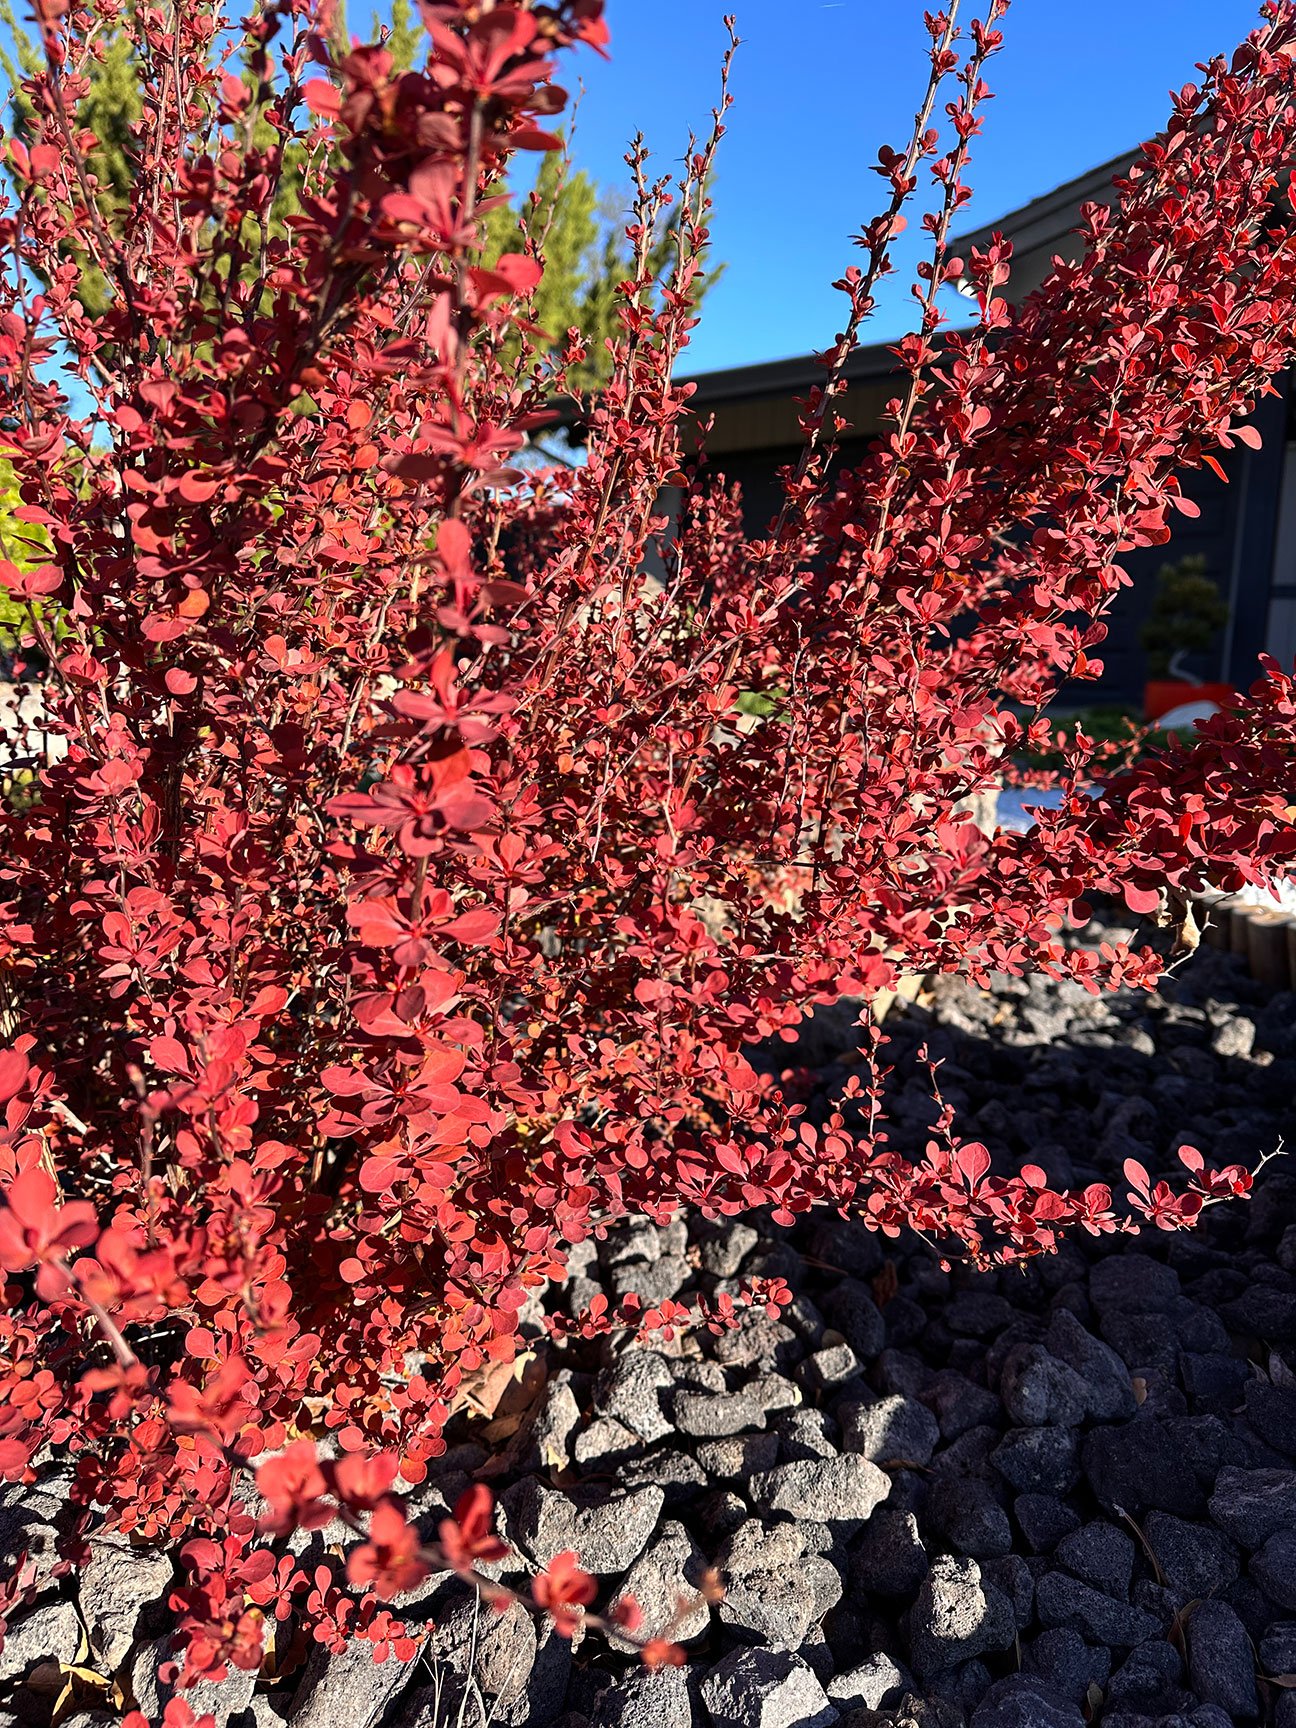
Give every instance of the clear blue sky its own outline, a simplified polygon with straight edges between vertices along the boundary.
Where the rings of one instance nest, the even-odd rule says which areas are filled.
[[[709,299],[685,367],[692,371],[778,358],[826,346],[839,326],[841,298],[828,285],[857,254],[848,237],[880,206],[884,183],[867,169],[881,143],[903,147],[926,74],[920,0],[608,0],[613,59],[606,66],[586,51],[578,61],[586,89],[577,124],[574,160],[606,185],[626,186],[625,140],[641,127],[663,168],[679,158],[690,124],[704,131],[717,87],[725,11],[736,11],[742,43],[735,70],[733,107],[716,183],[715,249],[729,268]],[[975,146],[971,180],[978,193],[963,226],[991,220],[1159,130],[1169,111],[1167,91],[1191,79],[1195,62],[1233,47],[1256,24],[1260,0],[1126,0],[1121,6],[1097,6],[1093,0],[1014,0],[990,78],[997,97],[986,108],[986,132]],[[908,326],[906,283],[894,277],[880,297],[871,339],[894,338]]]

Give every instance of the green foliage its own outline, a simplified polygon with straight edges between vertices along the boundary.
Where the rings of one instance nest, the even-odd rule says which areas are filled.
[[[1174,677],[1174,660],[1181,654],[1206,651],[1228,619],[1228,608],[1215,581],[1207,575],[1207,560],[1197,555],[1183,558],[1176,564],[1164,564],[1158,573],[1156,596],[1140,637],[1148,654],[1149,675],[1155,678]]]
[[[14,513],[21,501],[11,465],[0,460],[0,557],[25,571],[44,561],[49,556],[49,543],[44,531],[17,520]],[[36,603],[17,602],[7,591],[0,590],[0,656],[12,656],[24,640],[30,642],[32,613],[57,635],[61,635],[64,627],[55,609]]]
[[[625,233],[626,199],[598,186],[584,171],[571,172],[559,154],[544,155],[533,192],[489,209],[485,219],[484,262],[538,243],[547,263],[536,297],[537,322],[557,352],[573,327],[581,332],[589,351],[586,360],[572,371],[573,387],[584,392],[602,384],[611,369],[607,345],[618,329],[617,285],[634,272]],[[99,186],[99,205],[110,230],[120,222],[133,181],[131,130],[142,114],[141,85],[127,33],[119,28],[101,37],[101,52],[78,118],[97,140],[89,162]],[[0,0],[0,20],[14,43],[16,59],[0,47],[0,63],[10,82],[11,125],[21,137],[31,112],[20,85],[44,64],[36,43],[15,18],[11,0]],[[389,23],[373,17],[373,38],[384,33],[398,71],[411,70],[427,42],[410,0],[391,0]],[[299,205],[300,161],[288,158],[275,208],[275,228],[280,231]],[[110,292],[101,274],[82,259],[81,293],[88,310],[97,312],[105,307]],[[655,237],[650,256],[653,279],[665,278],[675,247],[675,224],[669,221]],[[343,50],[350,41],[341,4],[335,16],[335,39]],[[260,148],[273,143],[272,129],[262,120],[252,141]],[[717,269],[701,283],[698,302],[720,274]]]
[[[142,94],[128,35],[120,26],[97,37],[97,63],[88,93],[79,108],[80,121],[96,140],[86,163],[97,185],[97,203],[110,230],[121,221],[134,179],[131,151],[132,128],[143,114]],[[43,67],[43,59],[34,40],[16,20],[10,0],[0,0],[0,21],[13,43],[17,59],[0,46],[0,64],[9,80],[10,127],[20,139],[30,128],[31,108],[21,83]],[[80,297],[92,313],[105,309],[110,291],[102,273],[85,258],[81,257]]]

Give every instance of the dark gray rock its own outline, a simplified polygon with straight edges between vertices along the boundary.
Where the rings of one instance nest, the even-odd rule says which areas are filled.
[[[1283,1529],[1274,1533],[1252,1557],[1249,1568],[1250,1574],[1271,1601],[1286,1609],[1296,1610],[1296,1529]]]
[[[513,1603],[501,1612],[485,1609],[472,1592],[453,1580],[432,1599],[432,1629],[425,1659],[445,1666],[460,1683],[461,1694],[470,1684],[491,1702],[493,1717],[501,1721],[525,1721],[529,1713],[527,1704],[538,1648],[537,1624],[520,1604]],[[321,1683],[322,1698],[313,1705],[316,1720],[325,1720],[322,1714],[328,1707],[333,1678],[327,1673]],[[363,1696],[356,1676],[349,1679],[358,1700]],[[340,1707],[345,1700],[339,1693],[332,1702]]]
[[[1006,1597],[983,1581],[979,1566],[974,1560],[943,1556],[934,1561],[910,1613],[910,1642],[915,1672],[924,1680],[961,1662],[1010,1647],[1017,1632],[1011,1607]]]
[[[806,1459],[780,1465],[751,1479],[750,1492],[756,1510],[769,1514],[782,1513],[792,1517],[835,1523],[863,1523],[886,1498],[891,1486],[889,1479],[876,1465],[856,1454],[829,1459]]]
[[[1236,1410],[1243,1401],[1248,1383],[1254,1383],[1254,1372],[1250,1364],[1242,1358],[1214,1352],[1205,1354],[1186,1352],[1180,1356],[1179,1371],[1187,1395],[1195,1407],[1221,1414],[1228,1414]]]
[[[1054,1310],[1047,1337],[1047,1346],[1051,1353],[1073,1369],[1086,1386],[1086,1413],[1097,1421],[1117,1421],[1133,1417],[1137,1407],[1129,1371],[1118,1355],[1107,1345],[1091,1335],[1069,1309],[1060,1306]]]
[[[692,1728],[694,1714],[687,1670],[668,1666],[654,1671],[639,1667],[604,1688],[595,1696],[593,1714],[588,1718],[589,1728]]]
[[[1132,1578],[1135,1553],[1133,1540],[1122,1530],[1104,1521],[1094,1521],[1060,1540],[1054,1555],[1056,1561],[1081,1580],[1118,1599],[1127,1599]]]
[[[1051,1553],[1063,1536],[1078,1528],[1081,1521],[1075,1511],[1056,1496],[1028,1492],[1017,1497],[1013,1505],[1013,1513],[1027,1545],[1035,1554]]]
[[[1181,1293],[1180,1279],[1174,1269],[1136,1251],[1104,1257],[1091,1268],[1089,1284],[1090,1298],[1099,1315],[1128,1312],[1170,1312]]]
[[[823,1347],[816,1350],[805,1360],[798,1371],[799,1382],[813,1393],[821,1393],[844,1387],[861,1378],[865,1364],[847,1341],[828,1333]]]
[[[1000,1383],[1000,1395],[1010,1420],[1018,1427],[1053,1425],[1072,1427],[1083,1421],[1090,1407],[1087,1384],[1076,1371],[1040,1344],[1018,1345],[1009,1355],[1003,1367]]]
[[[805,1558],[771,1570],[749,1570],[729,1581],[718,1609],[720,1623],[745,1642],[757,1643],[780,1650],[799,1651],[816,1619],[816,1591]]]
[[[778,1443],[778,1462],[789,1462],[812,1458],[828,1458],[836,1456],[840,1450],[839,1437],[835,1423],[821,1411],[809,1407],[781,1412],[771,1424]]]
[[[665,1412],[664,1399],[674,1384],[671,1364],[656,1352],[640,1349],[627,1350],[598,1382],[595,1392],[596,1405],[603,1415],[619,1423],[650,1445],[671,1433],[672,1425]]]
[[[543,1402],[532,1429],[524,1461],[525,1467],[539,1471],[561,1471],[570,1464],[572,1439],[581,1425],[581,1411],[570,1370],[563,1369],[548,1380],[544,1391]]]
[[[1034,1615],[1035,1579],[1029,1563],[1020,1555],[1010,1554],[982,1562],[983,1579],[1007,1597],[1012,1607],[1015,1623],[1019,1631],[1024,1631],[1031,1625]]]
[[[746,1395],[759,1405],[768,1417],[795,1411],[803,1405],[803,1395],[801,1390],[790,1378],[772,1371],[767,1371],[753,1377],[743,1389]]]
[[[823,1342],[827,1326],[823,1314],[817,1305],[804,1293],[794,1295],[793,1300],[780,1311],[782,1320],[793,1329],[806,1352],[817,1350]],[[770,1269],[763,1269],[763,1276],[771,1275]]]
[[[780,1370],[793,1366],[800,1357],[800,1347],[795,1332],[781,1321],[761,1313],[745,1317],[741,1326],[720,1336],[712,1347],[716,1361],[726,1367]]]
[[[606,1491],[592,1486],[575,1487],[561,1492],[547,1488],[530,1476],[501,1495],[507,1534],[537,1565],[546,1566],[558,1552],[575,1550],[582,1566],[597,1577],[624,1574],[643,1551],[658,1522],[666,1497],[661,1487],[647,1486],[627,1492]]]
[[[1076,1433],[1068,1428],[1050,1426],[1011,1429],[989,1455],[994,1467],[1009,1485],[1019,1492],[1064,1494],[1073,1487],[1079,1476],[1078,1446]]]
[[[618,1300],[632,1294],[638,1296],[646,1307],[675,1298],[692,1277],[692,1268],[683,1254],[668,1254],[651,1263],[634,1261],[620,1264],[610,1270],[609,1277],[611,1292]]]
[[[1188,1522],[1165,1513],[1153,1512],[1146,1519],[1143,1532],[1169,1587],[1184,1601],[1216,1594],[1238,1577],[1240,1568],[1236,1544],[1214,1527]]]
[[[1000,1401],[994,1394],[955,1370],[946,1369],[941,1371],[929,1385],[913,1389],[937,1418],[942,1438],[951,1442],[972,1429],[996,1424],[1002,1421]]]
[[[1036,1612],[1041,1625],[1050,1628],[1070,1628],[1092,1643],[1116,1647],[1131,1647],[1156,1637],[1161,1629],[1158,1621],[1144,1609],[1126,1604],[1063,1572],[1048,1572],[1038,1579],[1036,1586]]]
[[[882,1350],[886,1337],[886,1323],[869,1290],[852,1278],[839,1280],[824,1297],[823,1310],[828,1321],[844,1338],[859,1359],[865,1363],[873,1361]]]
[[[1252,1428],[1276,1451],[1290,1457],[1296,1457],[1296,1386],[1279,1385],[1252,1377],[1245,1386],[1245,1415]]]
[[[810,1667],[795,1654],[754,1648],[736,1651],[712,1668],[701,1682],[700,1692],[714,1728],[830,1728],[839,1721],[839,1713]]]
[[[709,1221],[699,1218],[694,1221],[691,1230],[702,1270],[714,1276],[727,1279],[736,1276],[748,1255],[756,1248],[759,1239],[756,1230],[739,1220]]]
[[[840,1566],[828,1553],[808,1553],[803,1566],[812,1590],[815,1604],[814,1615],[816,1623],[821,1622],[840,1602],[844,1594],[843,1570],[845,1565],[844,1555]]]
[[[1085,1704],[1091,1685],[1104,1689],[1111,1670],[1110,1654],[1103,1646],[1091,1647],[1071,1628],[1055,1628],[1043,1632],[1033,1640],[1027,1653],[1028,1668],[1053,1685],[1072,1702],[1081,1705]]]
[[[1181,1348],[1172,1319],[1162,1313],[1116,1312],[1105,1315],[1101,1322],[1102,1337],[1126,1364],[1132,1374],[1146,1379],[1155,1373],[1172,1382],[1178,1374]]]
[[[1258,1654],[1261,1667],[1268,1676],[1296,1675],[1296,1622],[1289,1621],[1276,1623],[1268,1627],[1258,1643]]]
[[[980,1560],[986,1560],[1011,1553],[1012,1533],[1009,1518],[987,1482],[973,1478],[968,1480],[947,1479],[935,1483],[928,1497],[925,1517],[955,1552]]]
[[[775,1571],[788,1569],[800,1561],[806,1550],[805,1526],[785,1522],[768,1528],[757,1519],[748,1517],[720,1545],[715,1563],[726,1578],[740,1577],[755,1571]]]
[[[1100,1504],[1109,1509],[1119,1507],[1134,1514],[1154,1508],[1189,1518],[1203,1511],[1204,1492],[1193,1470],[1165,1425],[1146,1416],[1122,1426],[1096,1429],[1085,1438],[1081,1456],[1083,1470]]]
[[[826,1687],[829,1698],[839,1709],[852,1712],[861,1710],[876,1711],[898,1702],[913,1681],[907,1670],[887,1656],[879,1654],[829,1680]]]
[[[673,1405],[674,1423],[681,1433],[694,1438],[722,1438],[765,1426],[765,1413],[761,1407],[744,1393],[713,1393],[682,1391],[675,1394]]]
[[[1011,1323],[1014,1317],[1012,1308],[1005,1298],[993,1292],[978,1290],[964,1290],[957,1293],[946,1306],[942,1318],[953,1334],[981,1339],[993,1336]]]
[[[697,1448],[697,1460],[709,1481],[745,1481],[751,1474],[771,1469],[780,1455],[780,1437],[775,1433],[753,1433],[702,1442]]]
[[[940,1436],[938,1424],[931,1411],[915,1399],[894,1394],[868,1403],[850,1402],[837,1411],[844,1451],[859,1454],[880,1465],[896,1462],[922,1466],[929,1462]]]
[[[1182,1689],[1183,1664],[1178,1650],[1169,1642],[1154,1640],[1135,1648],[1126,1660],[1113,1674],[1108,1687],[1108,1708],[1124,1707],[1144,1714],[1159,1716],[1189,1701]]]
[[[686,1643],[704,1633],[710,1625],[711,1608],[700,1592],[707,1562],[684,1525],[671,1519],[662,1525],[644,1553],[633,1563],[616,1596],[633,1598],[642,1613],[639,1635],[649,1638],[669,1635],[675,1642]],[[634,1646],[609,1634],[614,1647],[632,1650]]]
[[[1262,1339],[1273,1345],[1290,1345],[1296,1342],[1296,1292],[1256,1284],[1222,1306],[1221,1317],[1231,1330]]]
[[[1226,1467],[1220,1471],[1209,1504],[1212,1520],[1244,1548],[1251,1552],[1280,1531],[1296,1529],[1296,1471],[1273,1469],[1250,1470]]]
[[[816,1225],[811,1238],[811,1257],[825,1268],[857,1280],[870,1278],[881,1269],[884,1258],[882,1242],[877,1232],[856,1220],[828,1219]]]
[[[970,1728],[1084,1728],[1084,1718],[1074,1702],[1061,1690],[1031,1675],[1016,1674],[999,1681],[990,1688],[972,1715]]]
[[[884,1317],[887,1339],[892,1345],[902,1348],[920,1341],[928,1329],[928,1314],[921,1304],[899,1294],[887,1302]]]
[[[1236,1720],[1252,1720],[1260,1714],[1259,1699],[1255,1681],[1254,1658],[1246,1630],[1234,1610],[1221,1600],[1204,1600],[1192,1611],[1187,1627],[1189,1682],[1194,1693],[1204,1702],[1218,1705]]]
[[[617,1421],[607,1417],[596,1417],[590,1424],[575,1435],[570,1446],[571,1457],[577,1466],[587,1470],[602,1464],[622,1463],[643,1451],[643,1442],[640,1437]]]
[[[915,1516],[910,1512],[881,1507],[873,1514],[855,1546],[852,1559],[852,1578],[857,1590],[888,1596],[911,1596],[927,1575],[928,1561]]]
[[[665,1508],[674,1510],[694,1501],[708,1486],[708,1479],[697,1460],[679,1448],[657,1448],[617,1464],[615,1470],[618,1481],[626,1488],[655,1487],[663,1492]]]
[[[717,1489],[702,1497],[692,1511],[696,1526],[712,1540],[721,1541],[740,1528],[749,1517],[749,1509],[743,1499],[731,1490]]]

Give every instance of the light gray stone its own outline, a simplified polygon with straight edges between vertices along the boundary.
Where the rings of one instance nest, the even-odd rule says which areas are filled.
[[[872,1462],[856,1454],[834,1458],[796,1460],[753,1477],[750,1486],[753,1503],[759,1511],[830,1523],[863,1524],[891,1492],[891,1479]]]
[[[666,1497],[659,1487],[646,1486],[627,1493],[607,1492],[590,1486],[561,1492],[549,1488],[531,1476],[501,1495],[507,1532],[537,1565],[546,1566],[557,1553],[570,1549],[577,1553],[581,1566],[594,1575],[603,1577],[625,1573],[643,1551],[656,1526]]]
[[[114,1674],[130,1652],[140,1609],[165,1596],[173,1578],[173,1566],[168,1556],[156,1550],[134,1548],[122,1541],[95,1539],[78,1577],[79,1602],[92,1649],[106,1673]]]
[[[643,1617],[637,1631],[640,1638],[669,1637],[673,1642],[686,1643],[704,1633],[710,1624],[711,1610],[700,1589],[706,1569],[706,1560],[683,1525],[672,1520],[663,1524],[658,1534],[629,1571],[616,1595],[635,1599]],[[610,1633],[609,1638],[614,1647],[632,1651],[636,1646]]]
[[[714,1667],[702,1682],[701,1693],[714,1728],[830,1728],[839,1721],[839,1713],[810,1667],[793,1653],[755,1648],[736,1652]]]
[[[0,1683],[17,1679],[38,1663],[50,1659],[70,1665],[75,1663],[82,1647],[83,1629],[75,1608],[69,1602],[55,1602],[38,1606],[24,1615],[16,1613],[5,1635],[3,1648],[0,1652]]]

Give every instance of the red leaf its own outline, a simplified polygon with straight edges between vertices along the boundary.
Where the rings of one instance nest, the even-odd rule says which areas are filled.
[[[1123,894],[1126,904],[1133,913],[1140,915],[1146,915],[1157,911],[1160,905],[1161,899],[1159,890],[1139,888],[1131,883],[1123,884]]]

